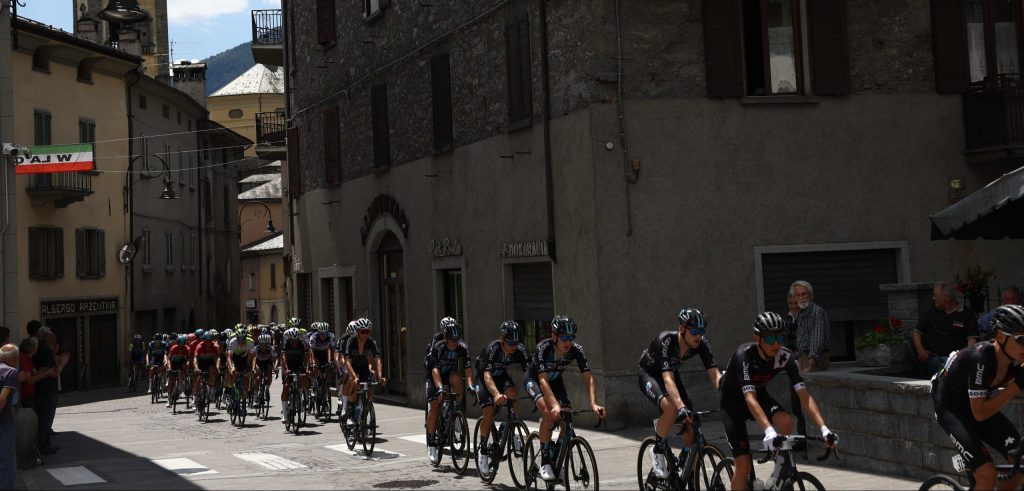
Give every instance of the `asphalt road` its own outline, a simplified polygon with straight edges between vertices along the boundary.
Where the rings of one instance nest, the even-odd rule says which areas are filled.
[[[209,423],[199,423],[192,411],[172,416],[163,404],[151,405],[147,395],[128,395],[124,389],[114,388],[63,395],[56,417],[54,443],[62,447],[58,454],[46,457],[46,465],[19,472],[18,487],[24,489],[361,489],[485,489],[477,476],[473,462],[464,476],[456,475],[447,461],[438,469],[427,462],[422,410],[382,403],[376,405],[380,433],[374,454],[369,457],[347,451],[337,423],[321,424],[311,419],[300,435],[286,434],[278,418],[280,409],[276,403],[269,420],[263,422],[250,415],[245,428],[234,428],[223,411],[212,415]],[[636,457],[640,441],[650,432],[650,428],[633,428],[620,431],[578,430],[594,447],[600,474],[601,489],[636,489]],[[843,468],[842,460],[824,465],[797,460],[801,469],[813,473],[830,489],[917,489],[919,482]],[[727,450],[720,422],[707,422],[704,430],[710,441]],[[513,485],[506,466],[502,467],[491,488],[508,489]],[[770,463],[758,467],[759,476],[770,473]],[[812,455],[821,449],[812,445]]]

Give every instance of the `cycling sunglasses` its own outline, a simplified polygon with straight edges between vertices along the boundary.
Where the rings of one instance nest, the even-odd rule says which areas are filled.
[[[785,344],[786,340],[786,335],[769,335],[761,337],[766,344],[770,345],[778,343],[779,344]]]
[[[576,337],[575,335],[563,335],[558,337],[559,340],[563,342],[567,342],[574,341]]]
[[[694,328],[688,329],[688,331],[691,335],[697,336],[701,336],[705,335],[706,331],[706,329],[692,329]]]
[[[1012,339],[1018,343],[1024,345],[1024,335],[1014,335],[1009,333],[1005,331],[1000,331],[1002,332],[1008,337]]]
[[[357,332],[359,334],[368,334],[372,332],[372,329],[358,329]]]
[[[461,340],[461,337],[457,336],[453,336],[455,337],[447,337],[447,340],[451,342],[457,342]]]

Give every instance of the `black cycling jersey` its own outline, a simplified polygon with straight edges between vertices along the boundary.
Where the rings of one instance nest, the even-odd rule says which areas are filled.
[[[516,343],[515,350],[511,354],[507,354],[502,348],[502,340],[498,339],[489,343],[481,352],[476,361],[476,369],[481,375],[485,372],[491,372],[493,377],[498,377],[504,375],[509,367],[514,363],[519,363],[525,373],[528,367],[529,357],[525,347],[522,343]]]
[[[941,404],[946,410],[953,411],[961,410],[972,417],[969,399],[988,398],[991,391],[1009,384],[1013,379],[1013,371],[1008,368],[1002,380],[995,380],[997,373],[996,348],[991,342],[979,342],[974,345],[952,353],[945,365],[935,376],[936,393],[932,396],[937,404]]]
[[[359,341],[358,336],[351,336],[345,346],[344,351],[345,356],[349,358],[352,366],[357,371],[369,368],[369,356],[380,357],[380,352],[374,339],[369,338],[365,341],[362,352],[359,351]]]
[[[300,339],[290,340],[284,342],[283,352],[288,370],[293,371],[299,369],[305,368],[305,363],[307,350],[306,345]]]
[[[349,339],[356,336],[352,334],[346,333],[336,339],[335,350],[342,355],[345,356],[345,352],[347,345]]]
[[[580,344],[573,342],[570,348],[563,356],[559,356],[553,340],[549,338],[539,342],[528,369],[528,378],[535,379],[542,373],[547,373],[549,382],[558,379],[561,374],[573,361],[577,362],[581,372],[591,371],[584,351]]]
[[[642,353],[638,364],[644,371],[653,376],[657,375],[663,372],[678,372],[681,362],[693,357],[699,355],[703,363],[705,370],[717,367],[708,339],[702,338],[697,348],[693,350],[687,346],[685,352],[681,353],[678,331],[664,331],[652,340],[649,346]]]
[[[438,368],[442,374],[458,369],[460,360],[464,366],[468,366],[469,360],[469,354],[467,345],[461,339],[454,350],[448,348],[447,344],[447,340],[442,340],[435,343],[432,348],[428,360],[428,375],[433,368]]]
[[[153,340],[149,343],[147,347],[147,351],[150,356],[151,362],[162,361],[164,356],[166,352],[166,347],[162,341]]]
[[[437,342],[445,340],[445,336],[443,332],[436,332],[432,337],[430,341],[427,346],[426,352],[424,358],[424,369],[428,371],[428,377],[431,366],[430,357],[434,346]]]
[[[727,401],[737,402],[745,407],[744,394],[761,388],[779,372],[786,371],[794,389],[798,391],[805,389],[805,384],[800,374],[795,355],[786,348],[780,348],[776,356],[771,359],[763,359],[758,352],[758,347],[756,343],[747,343],[740,346],[728,363],[721,383],[722,403],[725,408]]]

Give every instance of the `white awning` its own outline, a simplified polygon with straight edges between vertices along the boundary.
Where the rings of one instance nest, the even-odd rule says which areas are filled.
[[[931,216],[932,230],[931,236],[933,240],[953,238],[965,240],[982,239],[1024,238],[1024,166],[995,180],[982,189],[971,194],[962,200]]]

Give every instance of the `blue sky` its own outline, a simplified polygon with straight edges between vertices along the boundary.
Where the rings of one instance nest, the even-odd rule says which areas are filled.
[[[167,0],[168,8],[170,39],[174,44],[172,48],[174,60],[187,59],[201,59],[219,53],[251,39],[251,20],[250,11],[257,9],[280,8],[280,0]],[[18,8],[18,14],[73,33],[73,2],[69,0],[21,0],[27,6]]]

